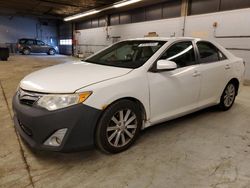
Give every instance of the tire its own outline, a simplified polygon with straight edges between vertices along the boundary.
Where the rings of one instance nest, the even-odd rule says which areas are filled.
[[[237,87],[235,83],[233,82],[229,82],[225,88],[221,97],[219,106],[221,110],[226,111],[230,109],[233,105],[237,94]]]
[[[142,123],[142,116],[137,105],[133,102],[128,100],[123,100],[116,102],[107,108],[104,112],[98,123],[96,131],[96,145],[103,151],[107,153],[118,153],[123,151],[129,148],[135,141],[139,135],[141,129]]]
[[[57,52],[53,49],[50,49],[47,54],[50,55],[55,55],[56,53]]]
[[[27,49],[24,49],[22,53],[24,54],[22,55],[30,55],[30,49],[26,48]]]

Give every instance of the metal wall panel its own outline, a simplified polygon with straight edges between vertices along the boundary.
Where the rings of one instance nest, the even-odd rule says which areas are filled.
[[[123,13],[121,13],[120,16],[120,24],[126,24],[131,23],[131,14],[127,12]]]
[[[190,15],[201,14],[215,12],[219,11],[220,0],[190,0],[189,13]]]
[[[72,24],[70,23],[64,23],[59,26],[59,42],[62,39],[72,39]],[[68,55],[72,55],[72,45],[59,45],[59,53],[61,54]]]
[[[99,27],[103,27],[106,26],[106,17],[100,17],[99,20],[99,24],[98,25]]]
[[[135,9],[135,10],[131,12],[132,19],[132,23],[140,22],[145,21],[145,8],[141,8],[139,9]]]
[[[87,20],[87,21],[80,22],[76,24],[76,29],[79,30],[84,29],[88,29],[92,27],[92,23],[91,20]]]
[[[173,0],[168,2],[164,4],[163,5],[163,18],[166,19],[164,18],[169,18],[180,17],[181,15],[181,0]]]
[[[92,19],[92,23],[91,27],[94,28],[98,27],[99,23],[98,24],[98,19]]]
[[[249,8],[250,6],[250,0],[221,0],[221,4],[220,9],[222,11],[226,10],[230,10],[244,8]]]
[[[110,15],[109,23],[112,25],[126,24],[146,21],[163,19],[177,17],[181,17],[181,6],[182,0],[168,0],[163,2],[159,4],[135,9],[130,11],[123,12]],[[215,12],[219,11],[235,9],[244,8],[250,7],[250,0],[189,0],[189,8],[188,15],[194,15]],[[76,23],[76,29],[86,29],[98,27],[102,27],[106,26],[106,16],[97,19],[85,21]],[[97,22],[98,19],[98,24]]]
[[[118,20],[120,20],[119,15],[120,14],[114,14],[110,16],[110,25],[119,25],[120,21]]]
[[[161,19],[162,17],[162,4],[158,5],[151,6],[146,8],[146,20],[151,21],[149,20],[154,20]]]

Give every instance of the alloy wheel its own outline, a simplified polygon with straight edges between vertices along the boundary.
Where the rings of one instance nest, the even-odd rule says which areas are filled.
[[[138,125],[137,118],[135,114],[132,110],[128,109],[123,109],[114,114],[110,121],[109,125],[107,127],[106,133],[109,144],[113,146],[114,147],[122,147],[126,145],[134,138]]]
[[[236,92],[235,87],[233,84],[229,84],[226,89],[225,91],[224,98],[224,105],[227,107],[229,107],[233,104]]]

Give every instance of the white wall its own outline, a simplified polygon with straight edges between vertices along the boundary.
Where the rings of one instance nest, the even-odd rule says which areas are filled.
[[[79,30],[80,34],[77,35],[78,42],[81,46],[81,44],[87,45],[85,44],[98,45],[108,45],[112,44],[112,37],[114,37],[121,36],[120,40],[129,39],[127,38],[143,37],[149,33],[150,32],[156,32],[161,36],[173,36],[171,35],[180,36],[181,34],[181,30],[183,23],[183,18],[172,18],[174,19],[161,20],[146,22],[135,23],[131,24],[127,24],[115,26],[110,26],[108,29],[108,33],[104,27],[91,29],[81,30]],[[90,46],[86,47],[84,46],[80,48],[82,52],[95,52],[103,48],[102,46]],[[110,37],[111,38],[107,39],[107,32]]]
[[[222,45],[227,48],[237,48],[250,49],[250,38],[215,38],[214,35],[219,36],[250,36],[250,9],[241,9],[239,10],[229,11],[217,13],[201,15],[187,17],[186,28],[185,36],[191,36],[209,39],[214,40]],[[240,57],[244,59],[246,63],[246,70],[245,79],[250,81],[250,51],[231,50],[231,52]],[[213,23],[215,22],[219,23],[215,33],[214,32]]]
[[[185,36],[190,36],[214,40],[218,42],[227,48],[246,48],[250,49],[250,38],[246,38],[224,39],[219,39],[214,37],[215,33],[216,33],[217,36],[233,36],[250,35],[250,9],[240,9],[237,10],[222,12],[200,15],[193,16],[189,16],[186,18],[185,31]],[[181,36],[184,23],[184,17],[180,18],[177,18],[153,21],[130,24],[114,26],[108,27],[108,33],[111,37],[114,36],[119,36],[123,39],[138,37],[142,37],[149,32],[157,32],[160,36],[165,37],[169,37],[175,34],[175,36]],[[95,29],[80,30],[77,38],[79,43],[79,44],[102,45],[108,45],[112,43],[112,39],[107,40],[107,32],[105,28],[93,28]],[[250,51],[231,51],[240,57],[244,58],[246,62],[247,67],[245,79],[250,80]],[[104,47],[102,46],[82,46],[79,50],[83,52],[95,52]],[[218,22],[218,27],[214,33],[213,23]]]

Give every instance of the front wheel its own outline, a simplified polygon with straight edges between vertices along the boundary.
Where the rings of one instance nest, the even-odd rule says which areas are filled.
[[[134,142],[138,136],[142,125],[142,117],[138,107],[134,102],[127,100],[123,100],[115,103],[106,109],[101,118],[98,124],[96,132],[96,144],[102,151],[110,153],[118,153],[123,151],[130,147]]]
[[[221,109],[225,111],[230,109],[233,105],[236,97],[237,89],[236,85],[232,82],[228,83],[228,84],[224,90],[220,100],[220,104],[219,105]]]
[[[56,53],[57,52],[53,49],[50,49],[47,54],[50,55],[55,55]]]

